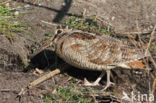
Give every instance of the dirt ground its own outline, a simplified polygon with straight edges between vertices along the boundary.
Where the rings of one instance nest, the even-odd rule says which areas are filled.
[[[31,64],[28,64],[29,58],[35,48],[40,45],[46,38],[45,34],[50,33],[53,35],[56,26],[62,19],[72,15],[81,16],[86,11],[84,17],[96,16],[100,17],[104,21],[105,25],[109,26],[114,29],[116,33],[121,35],[125,34],[129,32],[134,33],[138,32],[142,31],[145,36],[149,37],[151,32],[153,28],[156,23],[156,7],[155,9],[156,1],[154,0],[98,0],[22,0],[10,0],[8,3],[10,7],[15,8],[15,10],[22,14],[22,17],[18,19],[18,21],[25,22],[29,25],[25,30],[26,34],[17,33],[18,39],[11,42],[4,36],[0,35],[0,103],[43,103],[45,94],[50,92],[53,85],[57,84],[61,84],[61,82],[66,81],[69,77],[62,74],[56,76],[42,83],[38,86],[27,92],[22,96],[20,100],[16,97],[22,88],[24,88],[32,81],[36,79],[41,76],[33,74],[34,68],[38,68],[43,69],[44,73],[42,75],[44,75],[52,69],[55,69],[53,65],[52,68],[47,68],[56,63],[55,54],[48,49],[38,55],[30,60]],[[132,90],[139,91],[142,93],[148,93],[153,81],[152,77],[144,70],[139,71],[121,70],[114,70],[113,72],[114,78],[116,85],[113,89],[107,90],[115,92],[122,96],[123,91],[130,93]],[[90,80],[95,80],[99,73],[100,72],[89,71],[85,71],[72,67],[68,70],[64,72],[68,74],[68,75],[77,79],[83,82],[82,79],[85,77]],[[152,73],[156,75],[156,72],[154,68],[151,63],[150,68],[152,69]],[[152,55],[154,59],[156,59],[156,55],[155,51],[152,51]],[[105,76],[100,84],[105,84]],[[25,65],[28,65],[29,70],[28,71],[25,69]],[[51,55],[46,59],[45,55]],[[139,29],[141,31],[138,31],[137,22]],[[155,95],[155,101],[156,99],[156,93]],[[66,85],[67,83],[63,84]],[[89,76],[92,75],[92,77]]]

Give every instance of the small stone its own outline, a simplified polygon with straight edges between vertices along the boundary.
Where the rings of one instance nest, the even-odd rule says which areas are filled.
[[[151,24],[150,26],[151,30],[153,27]]]
[[[62,3],[62,6],[65,6],[66,4],[67,3]]]
[[[28,4],[23,7],[28,8],[31,6]]]
[[[19,15],[19,11],[15,11],[14,14],[15,15]]]
[[[112,16],[111,20],[112,18],[112,22],[113,20],[114,22],[115,16]]]
[[[10,7],[10,3],[6,3],[5,5],[6,7]]]

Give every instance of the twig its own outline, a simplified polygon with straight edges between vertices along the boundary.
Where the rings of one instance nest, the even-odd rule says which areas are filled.
[[[61,70],[57,68],[58,69],[56,69],[53,71],[49,72],[49,73],[44,75],[41,77],[35,80],[28,85],[29,90],[30,89],[42,82],[54,76],[55,75],[59,74],[60,72],[64,70],[65,69],[61,69]]]
[[[152,56],[150,56],[149,60],[150,59],[150,61],[152,62],[153,65],[156,70],[156,64],[153,58],[152,58]],[[151,55],[151,54],[150,54]]]
[[[156,64],[150,53],[151,52],[147,52],[150,50],[148,50],[152,41],[153,40],[156,27],[156,25],[155,25],[153,30],[151,34],[151,36],[149,42],[147,46],[146,53],[149,53],[150,57],[150,59],[149,57],[150,61],[153,63],[155,70],[156,68]],[[151,74],[153,78],[152,90],[150,92],[154,95],[156,87],[156,78],[151,72]]]
[[[147,46],[146,52],[147,52],[149,48],[152,41],[153,40],[156,27],[156,25],[155,25],[153,30],[151,34],[151,36],[149,42]]]
[[[24,94],[25,93],[25,89],[23,87],[20,92],[19,91],[18,96],[20,96]]]
[[[10,92],[12,90],[8,89],[4,89],[0,90],[2,92]]]
[[[141,32],[142,32],[139,26],[138,20],[138,16],[136,14],[136,19],[135,23],[136,21],[136,26],[138,33],[139,34],[137,34],[142,48],[143,48],[144,51],[145,49],[145,47],[143,41],[141,39]],[[148,71],[148,76],[149,74],[149,70],[150,72],[149,65],[145,59],[144,57],[143,60],[143,61],[146,65],[148,69],[147,73]],[[146,49],[145,54],[146,56],[150,56],[146,54],[149,52],[148,51]],[[138,1],[135,0],[135,10],[137,6],[136,2]],[[143,56],[143,53],[141,53],[139,54]]]
[[[50,72],[35,80],[33,82],[29,83],[28,88],[30,89],[34,87],[44,81],[60,73],[66,69],[69,68],[70,65],[68,65],[65,63],[66,64],[62,64],[60,68],[56,68],[55,70]]]
[[[16,97],[17,98],[18,98],[20,102],[21,98],[28,90],[27,88],[26,88],[22,88]]]
[[[83,18],[86,14],[86,10],[87,11],[85,7],[83,10]]]
[[[152,73],[152,77],[154,77],[153,84],[152,85],[152,89],[151,93],[154,95],[156,87],[156,75],[155,77]]]
[[[94,102],[94,103],[98,103],[97,99],[96,101],[96,97],[94,93],[94,91],[93,93],[91,89],[89,93],[92,98],[93,98]]]
[[[41,21],[41,22],[49,25],[56,26],[59,24],[49,22],[42,20]]]
[[[152,32],[150,31],[136,31],[132,32],[121,32],[121,33],[126,35],[131,34],[148,34]],[[120,33],[120,32],[119,31],[119,33]],[[118,33],[117,32],[117,34],[118,34]]]
[[[155,25],[153,30],[151,34],[151,36],[149,42],[147,46],[146,53],[148,52],[149,53],[150,57],[151,58],[149,58],[152,63],[153,64],[155,69],[156,69],[156,64],[150,53],[148,51],[149,48],[152,41],[154,37],[154,34],[156,29],[156,25]]]
[[[151,73],[151,75],[153,79],[152,90],[151,89],[150,94],[152,94],[154,97],[156,86],[156,76],[153,75],[155,74]],[[151,98],[153,98],[152,96]],[[150,103],[152,103],[151,101]]]

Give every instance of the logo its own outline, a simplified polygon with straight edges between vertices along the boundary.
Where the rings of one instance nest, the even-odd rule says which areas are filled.
[[[123,91],[123,97],[122,95],[121,99],[133,102],[137,102],[135,101],[140,102],[154,102],[155,100],[154,99],[154,95],[152,94],[142,94],[139,92],[135,93],[132,91],[129,96],[126,92]]]

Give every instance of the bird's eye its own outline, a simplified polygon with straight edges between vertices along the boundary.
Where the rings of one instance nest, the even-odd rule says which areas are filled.
[[[63,31],[59,29],[58,31],[57,29],[57,34],[63,33],[61,32]]]

